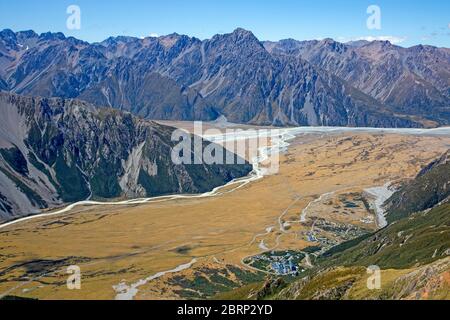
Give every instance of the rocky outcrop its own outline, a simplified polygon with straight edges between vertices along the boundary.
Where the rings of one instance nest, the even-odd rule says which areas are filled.
[[[262,288],[255,293],[256,299],[259,300],[263,300],[271,298],[281,290],[287,286],[287,283],[281,278],[270,278],[265,281],[265,282]]]

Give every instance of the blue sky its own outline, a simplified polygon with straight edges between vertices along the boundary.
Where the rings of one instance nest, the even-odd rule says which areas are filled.
[[[373,0],[369,1],[363,0],[276,0],[269,1],[259,0],[168,0],[164,1],[150,0],[23,0],[0,0],[0,29],[9,28],[15,31],[32,29],[37,32],[58,31],[91,42],[100,41],[110,36],[123,35],[141,37],[153,34],[162,35],[175,32],[204,39],[218,33],[229,33],[237,27],[249,29],[261,40],[277,40],[287,38],[294,38],[299,40],[318,39],[329,37],[342,41],[364,38],[374,39],[386,37],[403,46],[411,46],[419,43],[450,47],[450,0]],[[66,26],[67,15],[66,8],[73,3],[81,8],[81,30],[68,30]],[[366,25],[368,15],[366,11],[369,5],[378,5],[381,10],[381,30],[369,30]]]

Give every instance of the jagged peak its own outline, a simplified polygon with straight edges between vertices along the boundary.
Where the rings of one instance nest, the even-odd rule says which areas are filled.
[[[42,40],[46,41],[47,40],[65,40],[66,38],[65,34],[61,32],[52,33],[54,32],[44,32],[46,33],[42,33],[39,35],[39,39]]]
[[[395,46],[389,41],[387,40],[373,40],[375,41],[370,41],[365,45],[363,47],[373,47],[381,49],[385,49],[390,48]]]
[[[370,43],[370,41],[364,40],[351,40],[353,41],[349,41],[344,44],[354,47],[361,47],[366,45]]]
[[[316,43],[320,46],[322,46],[327,47],[336,52],[345,52],[347,49],[348,48],[346,44],[333,40],[335,39],[330,38],[326,38]]]
[[[4,40],[5,41],[10,44],[10,45],[16,41],[17,41],[17,37],[15,33],[10,29],[5,29],[1,31],[0,32],[0,39]]]
[[[420,45],[413,46],[409,48],[407,48],[411,51],[420,51],[435,52],[441,50],[442,48],[440,48],[433,46],[429,45],[425,45],[419,44]],[[444,48],[444,49],[448,49],[446,48]]]
[[[35,38],[39,36],[37,33],[32,30],[22,30],[24,31],[20,31],[15,34],[18,36],[22,36],[26,38]]]
[[[1,31],[0,32],[1,35],[15,36],[14,30],[13,32],[12,30],[7,28],[8,29],[4,29]]]
[[[330,38],[325,38],[319,41],[322,43],[327,44],[332,44],[337,43],[334,39]]]
[[[232,34],[241,35],[252,35],[254,34],[250,31],[246,29],[239,27],[235,29],[232,33]]]
[[[231,33],[223,34],[218,34],[209,40],[206,40],[205,42],[207,46],[217,46],[221,47],[226,50],[230,50],[236,55],[242,54],[243,50],[250,54],[250,52],[259,53],[263,51],[269,54],[265,48],[263,43],[259,41],[253,33],[249,31],[242,28],[238,28]]]
[[[180,33],[174,32],[163,36],[160,37],[164,37],[179,38],[183,36],[183,35],[178,34]]]
[[[177,33],[172,33],[172,34],[161,36],[157,38],[159,42],[165,49],[169,49],[176,45],[178,43],[183,42],[181,43],[186,43],[192,40],[193,39],[186,35],[181,35]]]
[[[104,40],[105,41],[100,42],[100,44],[112,45],[117,43],[120,42],[125,43],[129,43],[134,41],[139,40],[138,38],[129,36],[111,36]]]
[[[259,42],[259,41],[255,35],[250,31],[243,28],[237,28],[230,34],[229,35],[235,38],[239,39],[243,39],[255,41],[255,40]]]
[[[341,47],[345,47],[345,44],[341,42],[337,41],[332,38],[324,38],[324,39],[316,41],[316,44],[330,46],[337,47],[337,46]],[[314,43],[314,40],[313,41]]]
[[[299,41],[295,39],[291,38],[285,38],[287,39],[282,39],[278,42],[283,43],[298,43]]]
[[[215,35],[211,40],[213,43],[217,40],[222,41],[224,40],[229,42],[238,43],[242,43],[242,42],[255,44],[253,45],[258,46],[259,46],[265,50],[263,44],[259,40],[252,32],[242,28],[237,28],[231,33],[224,34],[220,35]]]

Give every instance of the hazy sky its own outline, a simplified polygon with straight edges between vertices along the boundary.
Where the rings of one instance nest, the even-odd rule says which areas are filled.
[[[153,34],[162,35],[175,32],[204,39],[218,33],[229,33],[237,27],[249,29],[261,40],[275,40],[290,38],[301,40],[331,37],[340,41],[345,41],[362,38],[375,39],[390,39],[400,45],[409,46],[419,43],[450,47],[450,0],[374,0],[370,1],[362,0],[274,0],[270,1],[258,0],[167,0],[163,1],[149,0],[17,0],[0,0],[0,29],[9,28],[15,31],[32,29],[37,32],[58,31],[91,42],[103,40],[109,36],[122,35],[141,37]],[[78,5],[81,10],[81,30],[67,30],[66,21],[69,16],[66,12],[68,5]],[[381,10],[381,30],[368,29],[366,22],[370,15],[366,12],[369,5],[377,5]]]

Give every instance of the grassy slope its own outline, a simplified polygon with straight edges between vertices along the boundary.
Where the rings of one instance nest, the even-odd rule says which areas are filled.
[[[450,204],[446,203],[428,212],[419,213],[393,224],[369,237],[362,238],[337,246],[316,261],[316,268],[311,275],[305,279],[296,281],[276,295],[266,298],[281,299],[393,299],[405,298],[417,291],[425,290],[426,297],[434,299],[449,299],[449,282],[436,286],[429,295],[425,289],[429,281],[427,271],[437,269],[435,278],[440,279],[448,275],[449,263],[446,252],[450,247]],[[230,299],[246,299],[254,293],[262,289],[264,283],[257,283],[220,295],[219,298]],[[382,290],[368,290],[366,285],[368,276],[366,268],[371,265],[378,265],[382,271]],[[420,278],[427,273],[426,281]],[[441,268],[434,268],[438,264]],[[418,283],[411,287],[414,282]]]
[[[450,179],[450,164],[445,156],[431,164],[419,174],[417,178],[406,185],[388,201],[388,219],[391,223],[389,226],[372,234],[336,246],[317,259],[316,274],[310,279],[298,282],[280,294],[280,298],[313,299],[364,299],[368,298],[379,299],[422,298],[449,299],[449,282],[448,277],[450,266],[448,255],[450,246],[450,201],[442,201],[449,196],[448,183]],[[366,266],[377,265],[382,269],[383,289],[374,291],[368,290],[366,284],[367,277]],[[431,289],[427,287],[429,283],[435,284]]]
[[[441,258],[446,250],[450,247],[450,204],[446,203],[430,211],[415,214],[408,218],[403,219],[379,231],[367,238],[354,245],[347,248],[346,244],[335,247],[320,257],[318,261],[320,265],[327,266],[337,265],[346,266],[353,266],[357,265],[366,266],[375,264],[383,268],[406,268],[411,267],[417,264],[426,264]]]
[[[429,169],[425,170],[414,180],[407,184],[392,196],[387,205],[388,211],[387,218],[389,222],[392,222],[405,217],[412,213],[428,209],[434,206],[443,200],[450,196],[450,161],[441,160],[444,161],[435,165],[431,164]]]
[[[287,299],[383,299],[417,298],[449,299],[450,285],[449,277],[450,261],[448,257],[450,246],[450,201],[442,201],[448,197],[448,181],[450,181],[450,164],[445,156],[431,164],[419,174],[417,178],[406,185],[390,199],[388,210],[391,224],[384,229],[341,244],[331,249],[316,260],[316,268],[312,270],[312,276],[295,282],[272,298]],[[382,269],[383,285],[382,290],[368,290],[366,284],[367,278],[366,267],[376,265]],[[249,291],[241,287],[239,291],[228,293],[227,297],[244,298]],[[434,283],[434,287],[427,289],[428,283]]]

